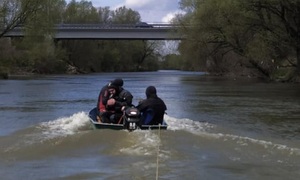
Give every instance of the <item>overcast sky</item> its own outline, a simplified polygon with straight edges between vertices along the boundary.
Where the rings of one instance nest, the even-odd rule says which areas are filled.
[[[156,23],[169,22],[169,20],[173,17],[175,13],[179,12],[179,8],[178,4],[179,0],[87,0],[92,2],[94,7],[104,7],[109,6],[111,10],[115,10],[117,8],[122,6],[126,6],[126,8],[130,8],[140,13],[142,21],[150,23]],[[67,0],[68,3],[71,0]],[[81,0],[77,0],[75,1],[79,1]]]

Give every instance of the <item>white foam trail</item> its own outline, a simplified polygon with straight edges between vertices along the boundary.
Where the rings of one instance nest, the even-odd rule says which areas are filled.
[[[131,143],[129,144],[133,144],[129,147],[127,147],[120,149],[120,152],[127,154],[134,155],[150,155],[154,153],[158,145],[160,145],[161,142],[159,136],[151,131],[150,131],[137,130],[130,134],[131,136],[132,134]]]
[[[20,150],[19,149],[30,145],[35,144],[38,142],[43,142],[46,140],[51,140],[55,138],[63,137],[74,134],[79,131],[88,124],[89,124],[89,118],[86,112],[79,112],[69,117],[64,117],[51,121],[41,123],[40,125],[36,127],[37,132],[33,130],[29,132],[31,133],[22,134],[22,138],[17,138],[22,140],[17,142],[6,148],[5,152]],[[58,142],[60,141],[55,141]]]
[[[215,137],[220,139],[224,139],[222,140],[225,141],[231,140],[234,141],[242,146],[249,146],[249,143],[256,144],[261,146],[266,149],[272,149],[272,150],[276,149],[280,151],[285,151],[289,152],[290,155],[300,155],[300,150],[299,148],[295,148],[289,147],[286,145],[278,144],[268,141],[262,140],[246,137],[239,136],[235,135],[226,134],[218,133],[219,134],[215,134]]]
[[[161,159],[168,159],[170,156],[171,152],[167,150],[164,150],[163,145],[159,136],[159,134],[157,130],[150,131],[140,130],[136,130],[129,135],[133,137],[128,139],[132,142],[130,142],[128,147],[121,148],[119,152],[126,154],[140,156],[147,156],[156,155],[158,146],[161,146],[159,155]],[[164,116],[167,125],[168,123],[168,127],[167,131],[171,130],[173,131],[182,130],[190,132],[194,134],[205,133],[203,134],[207,134],[209,133],[205,132],[213,127],[211,124],[205,122],[201,122],[195,121],[188,119],[179,119],[171,117],[167,115]]]
[[[206,132],[208,130],[213,128],[213,125],[210,124],[206,122],[202,122],[194,121],[189,119],[183,118],[185,119],[178,119],[171,117],[167,115],[165,115],[165,121],[167,122],[168,126],[168,130],[185,130],[194,133],[202,132]]]
[[[41,125],[41,127],[44,131],[42,132],[46,137],[51,138],[62,136],[70,135],[74,134],[89,123],[89,118],[86,112],[79,112],[69,117],[63,117],[56,120],[47,122],[43,122]]]
[[[156,153],[158,145],[159,146],[161,146],[161,141],[157,131],[136,130],[129,135],[133,137],[131,139],[130,146],[128,147],[121,148],[119,152],[132,155],[139,155],[137,156],[144,155],[152,155]],[[167,115],[165,115],[165,120],[168,125],[168,130],[190,130],[188,131],[195,130],[203,130],[206,128],[199,122],[195,122],[191,120],[187,119],[179,119],[173,118]],[[167,157],[168,152],[165,151],[165,152],[161,154],[161,156],[166,155]]]
[[[214,125],[204,122],[195,121],[188,119],[178,119],[165,115],[165,120],[168,125],[168,130],[176,131],[177,130],[183,130],[191,133],[195,135],[200,136],[205,138],[220,139],[224,141],[231,141],[242,146],[249,146],[250,144],[254,144],[259,145],[266,149],[276,149],[280,151],[286,151],[293,155],[300,155],[300,148],[295,148],[289,147],[286,145],[278,144],[268,141],[235,135],[229,134],[208,132],[213,129]],[[47,137],[46,139],[50,138],[61,137],[77,133],[81,129],[89,124],[89,118],[86,112],[79,112],[69,117],[63,117],[56,120],[42,123],[41,127],[43,130],[42,134]],[[127,154],[144,155],[149,155],[154,153],[156,148],[161,143],[160,139],[157,134],[154,133],[157,131],[149,131],[137,130],[131,134],[135,137],[131,139],[135,142],[131,142],[132,146],[122,148],[120,151]]]
[[[124,154],[138,156],[150,156],[157,155],[157,152],[161,161],[162,160],[169,159],[171,155],[170,156],[171,152],[170,151],[165,149],[161,138],[159,134],[159,131],[155,130],[148,130],[150,131],[144,130],[136,130],[129,135],[133,137],[128,139],[132,142],[128,143],[129,146],[121,148],[120,152]],[[144,168],[149,167],[150,163],[146,163],[148,164],[143,165]],[[152,165],[155,167],[156,163]],[[158,149],[159,146],[159,151]]]
[[[208,132],[208,130],[212,129],[214,126],[208,123],[201,122],[195,121],[188,119],[178,119],[165,115],[165,119],[168,125],[168,130],[184,130],[196,135],[200,136],[205,138],[220,139],[224,141],[228,141],[230,140],[242,146],[249,146],[251,142],[253,144],[259,145],[266,149],[276,149],[280,151],[286,151],[291,155],[300,155],[300,150],[299,148],[295,148],[289,147],[286,145],[273,143],[273,142],[262,140],[246,137],[236,135],[219,133]]]

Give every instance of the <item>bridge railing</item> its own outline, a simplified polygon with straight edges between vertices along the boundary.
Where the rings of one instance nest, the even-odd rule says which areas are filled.
[[[161,23],[151,24],[149,22],[148,26],[141,26],[137,24],[55,24],[53,28],[58,30],[61,29],[115,29],[122,28],[126,29],[126,28],[130,29],[135,28],[147,28],[166,29],[175,29],[180,26],[176,24],[165,24]],[[21,26],[17,26],[12,30],[15,31],[16,31],[24,29],[24,26],[20,25]],[[1,32],[1,27],[0,30]]]
[[[57,24],[53,27],[58,28],[175,28],[179,26],[175,24],[148,24],[148,26],[142,26],[138,24]]]

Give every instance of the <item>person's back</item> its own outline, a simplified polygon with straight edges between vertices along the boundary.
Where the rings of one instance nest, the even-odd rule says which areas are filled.
[[[127,108],[125,107],[129,107],[133,106],[132,103],[133,97],[131,93],[127,90],[122,87],[123,83],[121,84],[120,85],[118,90],[119,92],[118,94],[115,98],[115,117],[114,117],[119,124],[121,123],[122,125],[123,121],[123,117],[122,119],[123,113],[123,111]]]
[[[156,92],[156,88],[153,86],[149,86],[148,88],[147,86],[146,93],[147,99],[141,101],[137,107],[142,113],[144,117],[144,121],[143,124],[150,125],[155,125],[162,124],[163,122],[164,115],[167,108],[163,100],[157,96]],[[150,116],[152,116],[150,119],[146,117],[150,112]]]
[[[122,108],[123,107],[127,107],[132,106],[133,95],[127,90],[121,87],[120,88],[119,90],[120,92],[116,98],[116,103],[117,109],[119,112]]]

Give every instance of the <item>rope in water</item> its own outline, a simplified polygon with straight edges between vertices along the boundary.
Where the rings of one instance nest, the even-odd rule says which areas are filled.
[[[160,148],[159,150],[160,142],[158,142],[157,149],[157,154],[156,169],[156,180],[158,180],[159,165],[159,154]],[[161,128],[160,130],[161,124],[159,124],[159,133],[158,131],[159,141],[160,139],[160,132]]]

